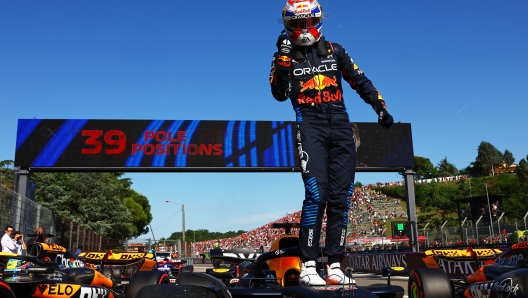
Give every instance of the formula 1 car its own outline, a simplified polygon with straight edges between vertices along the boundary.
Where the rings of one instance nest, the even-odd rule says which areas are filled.
[[[465,277],[448,277],[444,269],[438,268],[419,268],[412,271],[409,277],[408,286],[408,297],[413,298],[433,297],[438,298],[451,298],[456,297],[473,298],[484,297],[488,298],[501,297],[528,297],[528,242],[522,242],[513,245],[501,253],[492,260],[487,260],[489,255],[483,257],[478,255],[473,249],[467,248],[468,255],[463,257],[472,259],[477,264],[481,264],[483,259],[486,260],[483,266],[477,267],[478,269],[471,274]],[[461,257],[453,256],[442,256],[447,260],[459,260]]]
[[[239,281],[238,276],[239,265],[244,262],[249,261],[255,261],[257,257],[263,253],[253,249],[236,249],[232,250],[224,249],[212,249],[210,252],[210,258],[213,259],[213,264],[215,264],[214,260],[222,261],[224,263],[207,270],[205,272],[221,280],[228,286],[233,286]],[[300,272],[301,263],[299,257],[295,256],[291,257],[272,258],[266,262],[269,269],[275,271],[275,275],[279,279],[282,286],[286,286],[297,285]],[[291,229],[300,227],[299,223],[274,223],[271,228],[285,229],[285,233],[273,242],[270,249],[275,251],[298,246],[299,238],[297,235],[292,235]]]
[[[153,278],[164,276],[163,280],[158,280],[162,283],[175,282],[175,276],[172,274],[174,271],[179,272],[183,266],[178,265],[174,266],[168,262],[155,262],[153,253],[133,252],[114,253],[110,250],[106,252],[87,252],[79,254],[79,259],[88,265],[98,270],[108,277],[109,275],[114,282],[114,286],[118,286],[126,288],[127,293],[126,297],[134,297],[131,293],[135,293],[144,283],[141,282],[137,283],[139,279],[149,278],[149,276],[154,276]],[[158,271],[158,273],[152,271]]]
[[[142,286],[153,284],[169,283],[167,274],[153,269],[155,262],[150,266],[150,271],[145,269],[149,267],[148,263],[142,263],[143,270],[136,272],[130,280],[130,284],[122,282],[117,273],[106,267],[112,261],[106,260],[100,271],[93,266],[85,263],[63,247],[57,244],[37,243],[28,245],[27,256],[21,256],[10,253],[0,253],[0,297],[4,298],[25,297],[69,297],[132,298]],[[141,263],[140,258],[130,259]]]
[[[298,256],[289,257],[274,258],[267,261],[270,270],[275,270],[277,277],[281,279],[281,285],[285,287],[287,286],[298,285],[301,268],[301,262]],[[299,241],[299,237],[296,235],[292,235],[291,229],[300,227],[300,223],[274,223],[271,228],[281,228],[285,229],[285,234],[282,235],[272,243],[271,250],[276,251],[291,248],[298,247]]]
[[[227,297],[234,297],[238,298],[259,296],[260,297],[294,297],[298,298],[305,297],[340,297],[373,298],[402,298],[405,290],[399,286],[390,286],[390,278],[387,287],[358,287],[354,284],[333,286],[322,286],[318,287],[293,285],[284,287],[274,271],[269,269],[267,262],[278,258],[291,257],[298,257],[298,249],[294,247],[281,250],[271,251],[258,256],[254,261],[245,261],[240,264],[238,272],[238,282],[234,287],[229,287],[215,277],[207,273],[191,272],[182,272],[177,276],[176,284],[164,285],[151,285],[141,288],[135,298],[149,298],[154,296],[159,298],[180,297],[208,297],[212,298]],[[392,271],[387,269],[389,276]],[[395,270],[391,275],[397,275]]]
[[[214,250],[209,251],[211,259],[221,261],[212,268],[206,269],[206,273],[220,280],[227,286],[235,287],[239,280],[239,275],[240,265],[245,262],[255,261],[255,259],[262,254],[253,249],[220,249]]]
[[[167,258],[163,259],[165,260],[157,261],[156,265],[157,269],[158,270],[167,273],[170,279],[171,283],[175,283],[175,277],[181,272],[185,270],[188,271],[194,271],[194,270],[193,266],[190,266],[186,265],[187,261],[185,260],[170,260]]]
[[[259,251],[250,249],[237,249],[233,250],[219,249],[212,249],[210,252],[210,259],[224,261],[223,265],[211,269],[207,269],[206,273],[210,274],[220,279],[229,286],[234,286],[234,283],[238,282],[238,272],[240,264],[247,261],[255,261],[257,257],[263,253]],[[277,278],[280,280],[281,286],[289,286],[298,284],[301,267],[300,257],[295,256],[288,257],[272,258],[265,263],[268,269],[274,271]],[[271,246],[271,250],[276,251],[298,246],[299,238],[297,235],[292,235],[291,228],[299,228],[299,223],[274,223],[271,228],[285,229],[285,233],[273,242]]]
[[[354,284],[347,285],[314,287],[306,286],[298,286],[298,279],[300,272],[300,259],[298,255],[298,236],[291,234],[291,228],[299,227],[298,223],[273,224],[273,228],[285,228],[285,233],[272,243],[271,252],[263,253],[257,250],[239,249],[229,249],[211,250],[210,255],[212,259],[217,259],[231,265],[228,270],[207,269],[205,273],[185,272],[178,275],[175,286],[148,286],[140,290],[137,298],[145,298],[155,293],[156,297],[171,297],[180,293],[185,293],[194,297],[251,297],[255,296],[272,297],[338,297],[352,295],[359,298],[375,297],[394,298],[402,298],[405,290],[400,286],[390,286],[390,275],[404,275],[408,273],[404,270],[387,268],[384,275],[389,276],[387,287],[358,287]]]

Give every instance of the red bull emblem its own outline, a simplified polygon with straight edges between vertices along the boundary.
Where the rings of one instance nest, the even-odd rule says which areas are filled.
[[[336,76],[333,77],[333,79],[320,74],[317,75],[316,75],[311,79],[306,82],[300,81],[300,84],[302,88],[299,92],[303,92],[308,89],[312,89],[321,90],[328,87],[333,86],[337,87],[338,85],[336,81]]]
[[[295,3],[294,6],[294,11],[295,15],[302,14],[307,14],[311,13],[309,2],[304,1],[306,2]]]
[[[304,94],[299,94],[297,99],[299,105],[304,104],[318,104],[338,101],[342,101],[342,95],[340,90],[338,90],[334,93],[329,92],[331,91],[327,91],[319,92],[316,96],[312,97],[309,97]]]

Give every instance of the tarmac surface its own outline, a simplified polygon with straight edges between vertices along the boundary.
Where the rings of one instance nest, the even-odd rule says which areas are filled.
[[[357,286],[378,286],[382,287],[387,285],[388,278],[383,276],[371,273],[355,273],[351,276],[355,279]],[[405,291],[404,298],[408,296],[407,289],[408,277],[404,276],[394,276],[390,278],[391,285],[397,285],[402,287]],[[206,264],[207,265],[199,264],[195,264],[193,269],[197,272],[205,272],[207,268],[212,268],[212,265]]]

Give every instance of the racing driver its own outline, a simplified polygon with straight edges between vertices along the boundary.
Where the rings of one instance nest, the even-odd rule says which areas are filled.
[[[317,0],[288,0],[283,10],[282,17],[285,29],[279,36],[276,45],[278,50],[273,57],[270,79],[271,90],[275,99],[281,102],[290,99],[296,114],[296,142],[305,190],[305,196],[302,208],[299,248],[300,258],[302,263],[299,284],[306,285],[344,284],[354,283],[340,270],[340,263],[345,246],[348,219],[349,201],[353,193],[356,159],[355,145],[348,113],[344,101],[342,86],[342,79],[352,87],[366,103],[372,106],[378,117],[378,121],[381,126],[388,129],[393,123],[393,117],[388,113],[384,100],[372,83],[357,66],[342,46],[336,43],[327,42],[321,33],[323,17],[323,12]],[[319,243],[323,214],[326,208],[327,217],[326,240],[324,253],[328,258],[326,281],[317,274],[316,261],[319,255]]]

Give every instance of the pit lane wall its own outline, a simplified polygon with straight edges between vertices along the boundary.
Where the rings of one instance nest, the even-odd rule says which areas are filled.
[[[494,259],[493,248],[489,248],[475,249],[479,258],[478,262],[473,258],[465,256],[460,253],[466,249],[455,248],[453,249],[429,250],[422,252],[370,252],[366,253],[362,252],[346,253],[344,259],[341,263],[341,269],[353,268],[355,273],[371,273],[382,274],[383,268],[388,267],[407,267],[409,272],[417,268],[442,268],[450,277],[466,276],[472,273],[485,263],[485,261]],[[495,253],[506,249],[506,247],[495,248]]]

